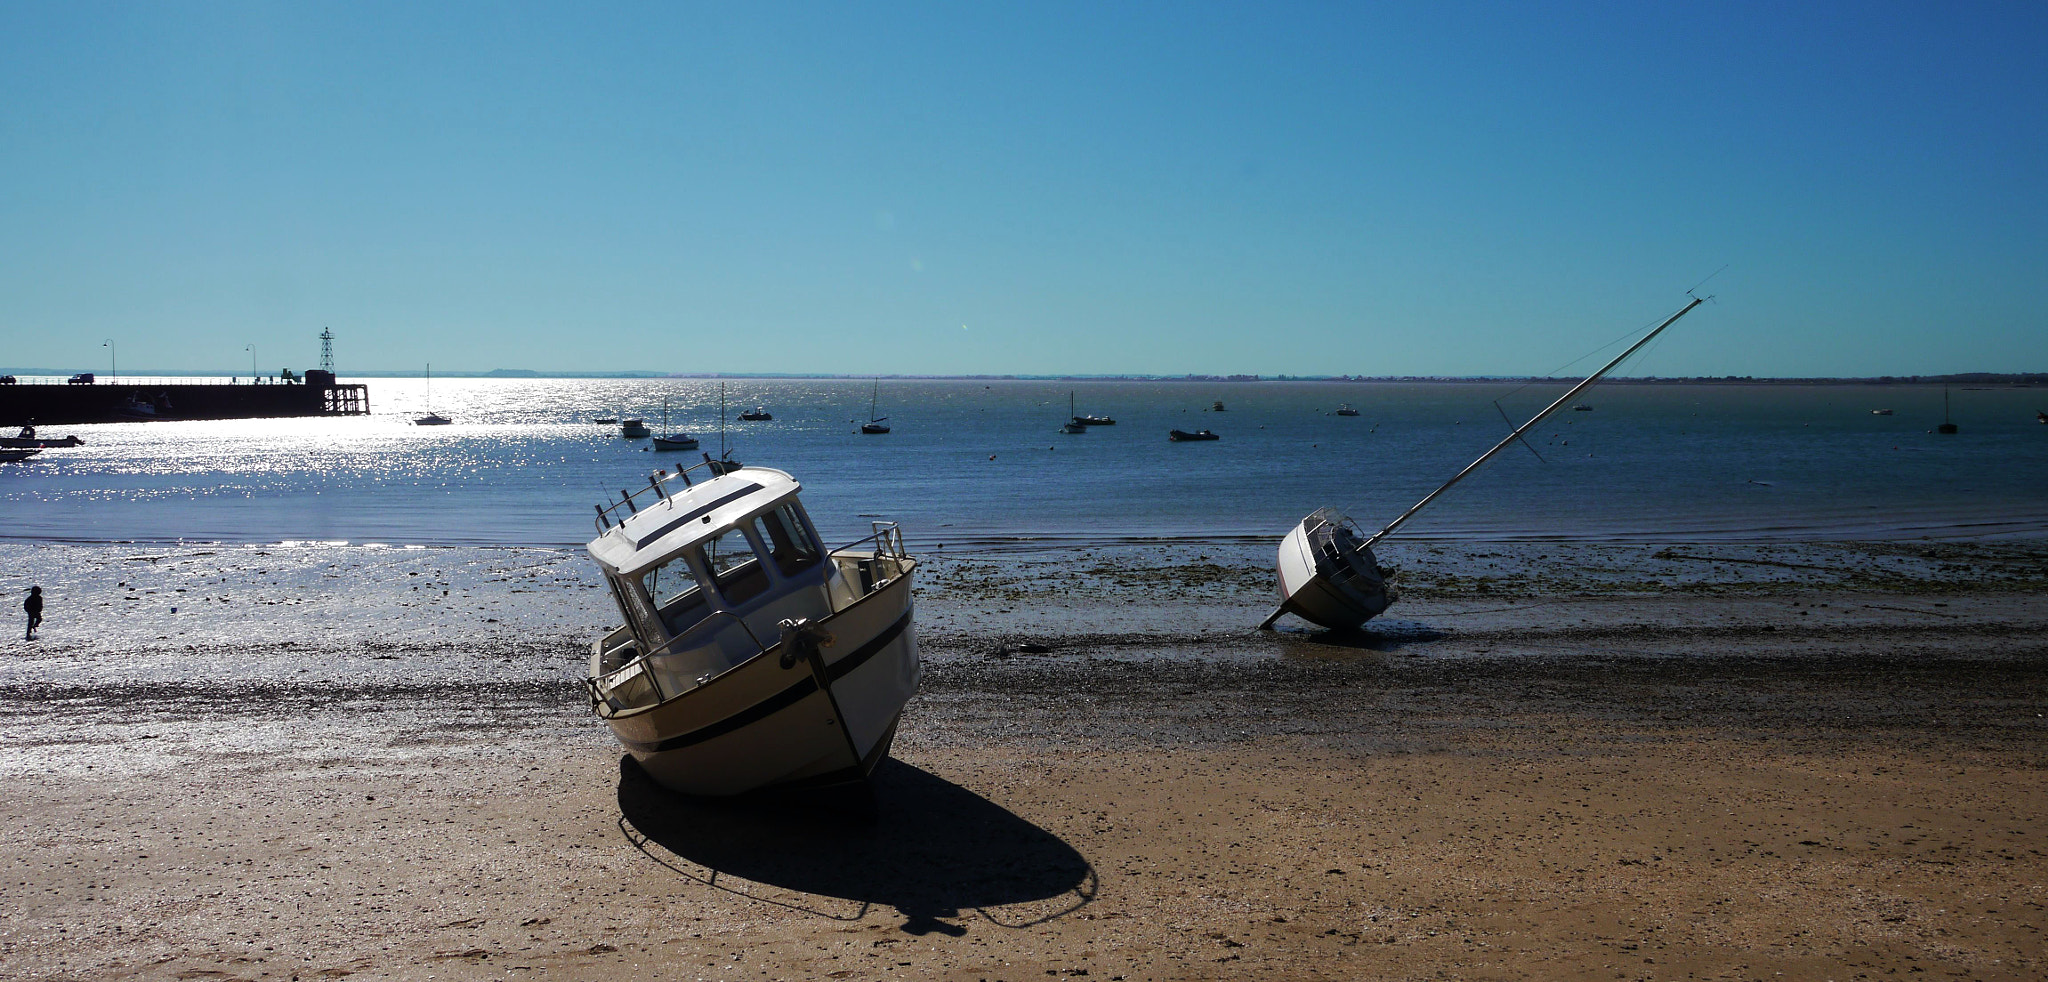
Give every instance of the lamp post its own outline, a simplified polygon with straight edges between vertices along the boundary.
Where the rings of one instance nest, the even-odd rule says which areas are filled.
[[[112,379],[118,380],[117,362],[116,358],[117,352],[114,343],[110,338],[103,341],[103,346],[108,347],[110,351],[110,375]]]

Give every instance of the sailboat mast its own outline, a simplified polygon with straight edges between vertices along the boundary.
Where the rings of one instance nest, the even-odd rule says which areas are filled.
[[[1704,298],[1694,297],[1690,302],[1597,371],[1583,380],[1484,454],[1364,542],[1360,548],[1368,548],[1392,532],[1436,498],[1452,487],[1568,402],[1654,338],[1665,329],[1703,302]]]

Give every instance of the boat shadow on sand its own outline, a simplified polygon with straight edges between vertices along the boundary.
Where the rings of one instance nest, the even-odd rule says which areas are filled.
[[[1070,914],[1096,899],[1099,879],[1088,861],[1058,837],[975,793],[911,765],[887,758],[876,768],[868,788],[802,795],[707,799],[678,795],[658,785],[628,756],[622,756],[618,796],[621,832],[649,859],[678,874],[715,889],[836,920],[861,921],[876,906],[892,907],[904,916],[903,932],[964,935],[966,927],[942,922],[971,910],[994,925],[1020,929]]]
[[[1323,649],[1334,648],[1388,654],[1404,648],[1441,641],[1449,636],[1446,632],[1430,625],[1415,621],[1381,621],[1367,627],[1334,630],[1317,627],[1284,627],[1274,633],[1281,644],[1301,648],[1302,654],[1328,654]]]

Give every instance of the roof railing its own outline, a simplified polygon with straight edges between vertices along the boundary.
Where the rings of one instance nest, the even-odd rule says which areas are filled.
[[[686,489],[694,485],[690,473],[701,469],[708,471],[713,478],[723,473],[724,462],[703,453],[703,462],[677,468],[673,473],[666,469],[658,469],[650,473],[648,486],[634,490],[621,489],[618,502],[594,505],[597,514],[596,523],[601,535],[625,520],[616,516],[621,508],[626,509],[628,518],[639,511],[635,499],[650,493],[658,500],[665,500],[669,494],[663,486],[680,479]]]

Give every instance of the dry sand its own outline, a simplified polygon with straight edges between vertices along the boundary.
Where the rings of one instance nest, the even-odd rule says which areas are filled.
[[[94,685],[121,657],[78,647],[37,649],[31,657],[86,666],[0,690],[6,796],[0,803],[0,977],[46,979],[934,978],[938,979],[1479,978],[2042,978],[2048,949],[2048,603],[2034,587],[1887,591],[1810,580],[1704,598],[1681,589],[1553,597],[1504,585],[1417,590],[1382,632],[1362,639],[1171,629],[1171,604],[1127,585],[1087,605],[994,582],[1018,567],[1002,563],[927,596],[931,669],[872,795],[704,806],[650,788],[578,702],[573,673],[382,676],[346,686],[265,678],[227,687],[151,676]],[[1256,572],[1191,568],[1184,591],[1221,590],[1239,609],[1260,605],[1235,582]],[[1106,603],[1135,623],[1064,631],[1062,604],[1095,627]],[[574,665],[567,637],[528,639],[540,655]]]

